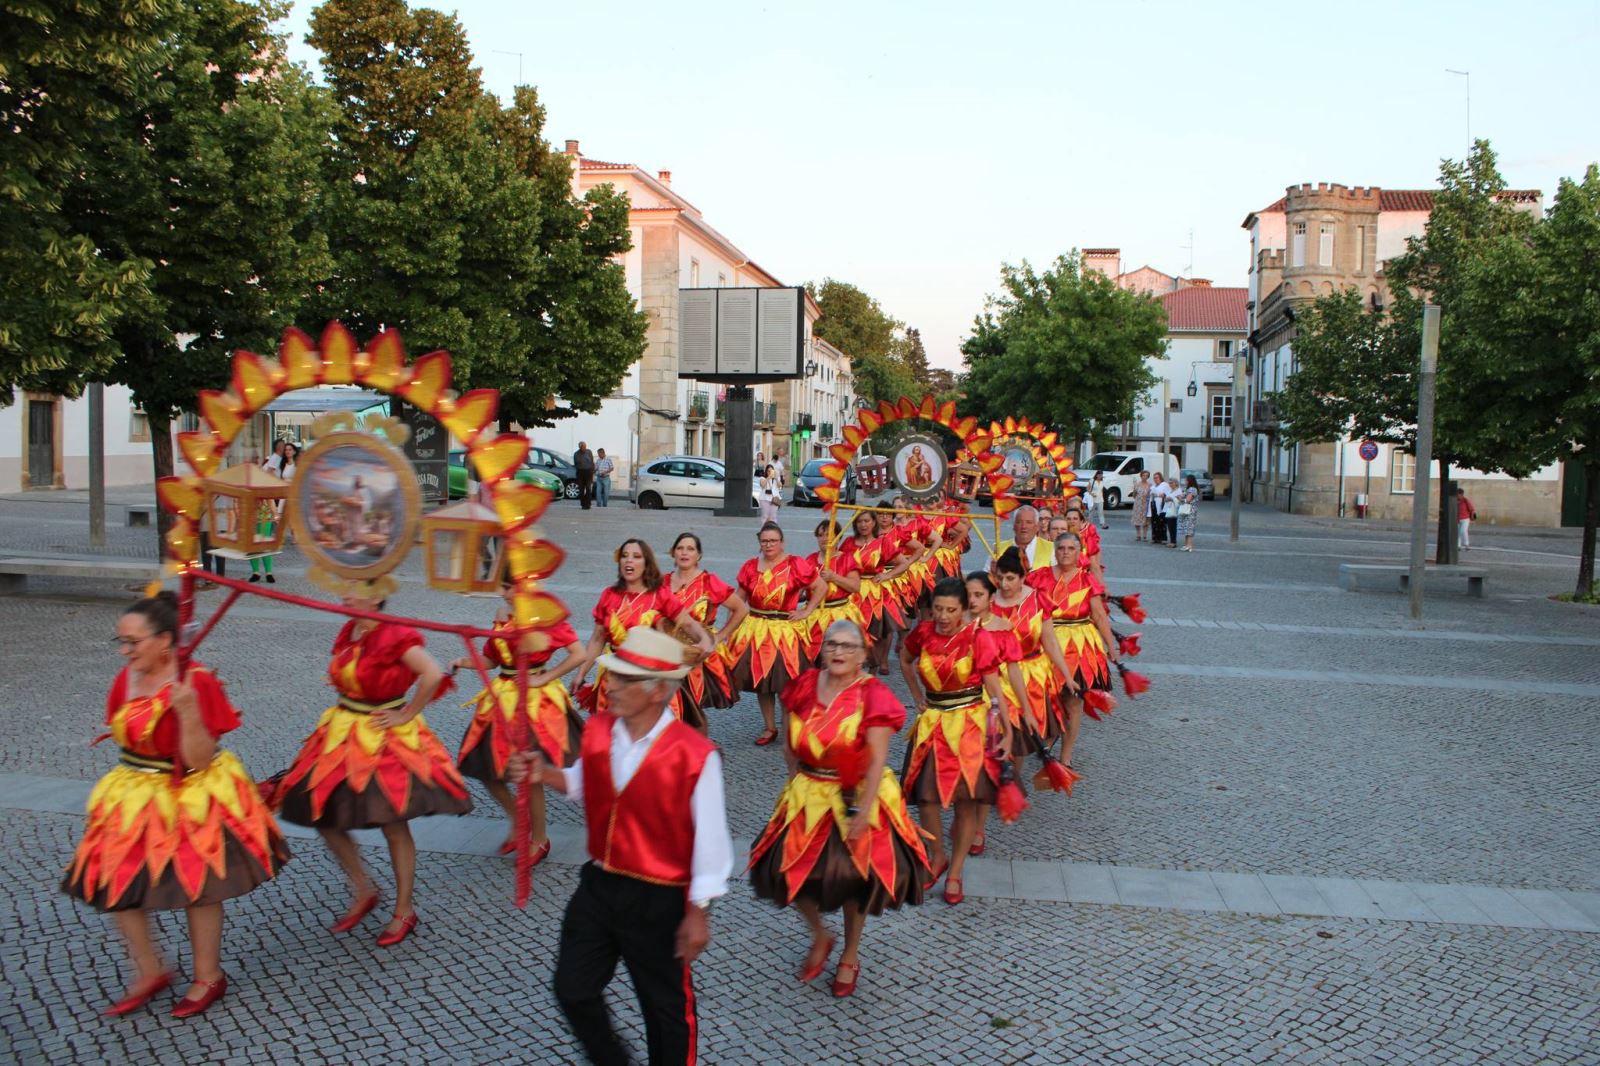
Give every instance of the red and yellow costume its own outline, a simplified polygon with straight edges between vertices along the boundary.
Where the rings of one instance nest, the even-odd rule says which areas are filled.
[[[589,854],[600,869],[653,884],[688,887],[691,880],[696,827],[689,813],[695,789],[714,744],[681,720],[669,722],[621,791],[614,786],[611,757],[614,716],[598,710],[585,724],[581,740],[584,809]]]
[[[351,635],[358,621],[350,620],[336,636],[328,677],[340,695],[337,703],[326,710],[280,782],[281,816],[296,824],[334,829],[374,827],[426,815],[467,813],[472,806],[462,777],[449,753],[419,715],[404,724],[386,728],[373,721],[374,712],[403,709],[416,676],[402,660],[407,650],[425,644],[417,630],[397,624],[379,624],[357,640]]]
[[[704,707],[725,708],[737,701],[726,660],[715,652],[693,666],[683,680],[671,706],[676,716],[692,724],[705,722]],[[691,616],[711,633],[715,634],[715,621],[720,608],[734,592],[733,588],[714,574],[703,570],[690,582],[673,593]]]
[[[859,627],[869,647],[872,639],[868,631],[868,625],[859,600],[845,589],[831,582],[827,586],[823,604],[807,618],[809,625],[806,637],[806,659],[814,664],[821,653],[821,643],[828,627],[837,620],[844,619],[854,622]],[[859,574],[859,565],[853,552],[836,551],[829,561],[829,568],[833,573],[841,575]],[[819,573],[822,567],[822,554],[816,551],[805,559]]]
[[[847,902],[857,902],[867,914],[879,914],[886,908],[920,903],[928,866],[925,851],[892,771],[885,769],[875,796],[862,803],[853,796],[870,762],[866,733],[875,726],[899,731],[907,713],[886,685],[872,677],[861,677],[824,706],[817,697],[821,671],[811,669],[791,682],[780,696],[788,715],[788,743],[801,764],[780,795],[773,816],[750,852],[750,882],[757,895],[785,906],[802,897],[824,910],[835,910]],[[847,839],[853,802],[871,809],[869,829],[854,841]]]
[[[993,802],[997,792],[997,766],[986,758],[989,698],[983,687],[983,678],[1000,670],[1002,643],[976,623],[965,623],[950,636],[939,636],[932,621],[923,622],[906,637],[904,645],[915,658],[918,675],[927,693],[927,706],[918,717],[902,776],[910,803],[937,803],[947,808],[955,799]]]
[[[970,533],[957,540],[952,540],[953,528],[962,520],[965,514],[948,514],[931,519],[932,524],[943,540],[940,547],[932,552],[931,565],[936,579],[940,577],[963,577],[962,559],[968,547]]]
[[[868,640],[876,641],[888,633],[888,627],[885,610],[885,597],[881,576],[892,563],[892,552],[887,552],[883,539],[875,537],[862,541],[852,535],[841,539],[835,549],[841,554],[849,553],[854,559],[860,581],[860,591],[853,596],[866,624]]]
[[[1029,588],[1017,604],[1005,606],[997,600],[992,603],[993,614],[1012,623],[1011,633],[1019,652],[1018,664],[1027,690],[1030,713],[1028,725],[1041,740],[1052,740],[1063,727],[1060,712],[1059,694],[1062,683],[1042,646],[1045,625],[1050,623],[1050,605],[1036,589]],[[1020,755],[1031,751],[1021,730],[1022,721],[1020,704],[1007,671],[1002,671],[1001,679],[1007,711],[1014,729],[1013,750]]]
[[[924,555],[899,575],[886,583],[884,587],[885,605],[899,628],[906,628],[915,621],[917,603],[924,592],[931,590],[934,580],[932,566],[928,555]],[[906,520],[897,523],[886,537],[891,538],[892,549],[885,549],[885,558],[891,561],[908,560],[914,557],[931,541],[932,533],[931,525],[926,518],[898,516]]]
[[[736,579],[751,611],[723,650],[734,685],[740,691],[779,693],[788,682],[802,672],[810,619],[795,623],[789,616],[798,609],[801,597],[818,578],[817,568],[805,558],[788,554],[768,570],[761,569],[759,557],[745,561]]]
[[[499,668],[498,676],[462,707],[476,708],[456,758],[462,774],[484,781],[502,782],[515,739],[514,725],[519,701],[516,654],[509,640],[497,637],[486,640],[483,652],[488,665]],[[582,724],[568,690],[559,678],[544,685],[527,689],[525,710],[532,740],[552,765],[567,767],[575,761]],[[529,654],[528,675],[536,673],[565,648],[579,641],[578,635],[566,621],[541,631],[550,641],[544,650]],[[513,629],[511,622],[496,622],[495,630]]]
[[[1026,576],[1026,584],[1038,591],[1050,608],[1052,622],[1068,669],[1081,688],[1111,689],[1110,670],[1105,643],[1091,612],[1092,598],[1105,596],[1105,587],[1087,568],[1078,565],[1066,578],[1059,577],[1055,567],[1034,571]]]
[[[603,591],[592,615],[595,625],[605,631],[607,643],[601,654],[613,652],[623,643],[628,630],[636,626],[664,628],[657,624],[665,621],[674,622],[689,615],[684,604],[664,583],[651,590],[635,593],[620,591],[613,585]],[[597,665],[594,683],[582,705],[589,711],[601,711],[607,709],[608,701],[603,683],[605,668]],[[673,709],[681,718],[686,711],[694,716],[688,722],[697,729],[705,729],[705,718],[698,707],[683,707],[675,699]]]
[[[103,776],[89,795],[86,830],[62,884],[63,891],[103,911],[173,909],[218,902],[244,894],[275,875],[290,856],[283,837],[255,784],[232,753],[219,748],[206,768],[185,773],[179,765],[180,724],[171,704],[171,684],[150,697],[128,697],[129,670],[125,667],[111,687],[105,711],[109,735],[122,749],[119,765]],[[193,663],[187,672],[197,696],[202,723],[215,739],[238,727],[241,721],[216,678],[203,666]]]
[[[1101,537],[1096,526],[1092,523],[1084,522],[1076,534],[1080,538],[1081,548],[1080,558],[1082,565],[1086,566],[1099,561],[1103,567]]]

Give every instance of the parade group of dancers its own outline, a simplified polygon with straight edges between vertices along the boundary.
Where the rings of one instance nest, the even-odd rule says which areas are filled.
[[[350,881],[352,904],[329,928],[351,932],[381,901],[350,830],[381,827],[395,871],[394,908],[376,943],[396,946],[418,927],[411,818],[470,810],[464,775],[479,779],[510,816],[517,783],[533,781],[528,827],[535,863],[549,854],[543,791],[552,789],[584,803],[590,858],[563,927],[556,996],[592,1059],[618,1060],[600,994],[619,956],[629,963],[645,1014],[652,1061],[677,1061],[695,1026],[688,966],[705,942],[707,909],[732,872],[718,755],[707,738],[708,713],[755,692],[764,724],[757,746],[783,738],[789,776],[748,860],[754,893],[802,913],[813,939],[798,976],[809,982],[825,969],[835,942],[821,914],[842,909],[845,940],[831,989],[839,997],[855,991],[864,918],[921,900],[943,877],[945,903],[960,904],[964,860],[985,850],[984,827],[993,807],[1009,822],[1022,812],[1026,760],[1041,759],[1040,783],[1064,791],[1078,778],[1070,766],[1082,719],[1109,711],[1112,666],[1138,651],[1138,636],[1112,632],[1108,601],[1140,621],[1136,596],[1107,599],[1098,532],[1073,500],[1056,516],[1021,507],[985,570],[961,573],[973,521],[960,505],[924,512],[900,499],[893,506],[857,511],[843,530],[828,516],[815,528],[816,552],[790,555],[782,528],[768,521],[732,585],[704,568],[700,538],[685,532],[673,542],[665,575],[649,543],[631,537],[616,549],[617,579],[601,593],[587,643],[565,622],[543,631],[520,698],[509,608],[500,612],[483,656],[499,672],[468,704],[475,712],[454,756],[419,717],[470,658],[439,666],[414,628],[373,617],[352,617],[335,637],[327,678],[338,693],[287,770],[259,786],[217,740],[242,722],[217,678],[199,662],[180,663],[178,598],[169,591],[137,602],[119,618],[116,641],[126,662],[107,695],[106,720],[122,756],[89,797],[87,827],[62,887],[115,918],[136,969],[130,988],[106,1013],[125,1014],[143,1006],[175,980],[151,937],[146,911],[185,908],[193,951],[192,983],[171,1012],[180,1018],[204,1012],[228,987],[221,966],[222,903],[272,878],[290,857],[274,816],[317,829]],[[907,708],[882,679],[896,655],[915,713],[900,775],[887,768],[889,739],[908,722]],[[383,610],[376,593],[351,587],[343,604],[367,615]],[[638,939],[646,913],[673,919],[666,941]],[[529,752],[513,742],[519,706],[532,730]],[[633,933],[594,933],[626,911]],[[501,853],[519,846],[514,827]]]

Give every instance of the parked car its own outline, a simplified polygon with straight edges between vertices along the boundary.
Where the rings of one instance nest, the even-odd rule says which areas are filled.
[[[561,482],[561,495],[568,499],[577,499],[579,495],[579,487],[576,475],[576,469],[570,456],[540,446],[530,446],[526,465],[534,468],[541,469],[558,477]]]
[[[822,474],[822,467],[832,460],[813,459],[804,466],[795,480],[791,501],[794,506],[810,506],[821,507],[824,503],[816,493],[817,487],[826,483],[828,479]],[[855,505],[857,498],[857,483],[853,467],[847,466],[841,489],[841,498],[844,503]]]
[[[1186,484],[1187,477],[1191,476],[1195,478],[1197,487],[1203,500],[1215,500],[1215,485],[1210,473],[1202,469],[1194,468],[1183,468],[1179,474],[1179,484]]]
[[[448,492],[451,499],[463,498],[467,495],[468,472],[466,468],[466,450],[458,450],[448,453]],[[564,485],[560,477],[542,468],[525,465],[517,471],[516,476],[519,481],[533,484],[559,496],[564,492]]]
[[[1096,471],[1102,471],[1106,510],[1113,510],[1132,499],[1133,491],[1141,471],[1161,472],[1165,480],[1177,477],[1179,469],[1177,457],[1159,452],[1102,452],[1095,455],[1083,466],[1074,470],[1074,487],[1084,491]]]
[[[725,465],[722,460],[688,455],[669,455],[650,461],[639,472],[633,494],[637,506],[643,509],[660,509],[672,507],[720,507],[724,500]],[[752,491],[752,506],[756,502]]]

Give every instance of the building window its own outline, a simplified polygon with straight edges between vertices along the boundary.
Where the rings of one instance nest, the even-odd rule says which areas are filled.
[[[1391,485],[1390,490],[1392,494],[1413,494],[1415,490],[1416,462],[1414,455],[1395,449],[1392,453]]]
[[[1211,415],[1210,419],[1212,426],[1222,428],[1231,428],[1232,423],[1233,395],[1226,393],[1215,393],[1210,396]]]
[[[1366,269],[1365,263],[1366,226],[1357,226],[1354,231],[1355,243],[1355,272],[1364,273]]]
[[[719,272],[717,276],[717,287],[727,287],[727,277],[725,273]]]
[[[1233,355],[1234,340],[1219,340],[1218,343],[1216,359],[1219,361],[1227,361],[1232,359]]]
[[[691,258],[690,265],[690,287],[698,287],[700,284],[700,265],[699,260],[695,258]]]
[[[1298,222],[1293,225],[1290,267],[1301,267],[1305,265],[1305,252],[1306,232],[1307,228],[1305,222]]]
[[[128,439],[129,443],[147,443],[151,441],[150,431],[148,419],[144,412],[135,406],[130,414]]]
[[[1334,225],[1330,223],[1322,223],[1319,228],[1319,247],[1318,262],[1319,266],[1332,267],[1334,260]]]

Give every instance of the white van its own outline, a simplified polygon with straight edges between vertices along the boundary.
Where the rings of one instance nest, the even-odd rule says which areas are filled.
[[[1102,471],[1106,510],[1116,509],[1126,503],[1130,505],[1140,472],[1147,470],[1161,473],[1165,481],[1178,478],[1180,466],[1176,456],[1159,452],[1103,452],[1095,455],[1082,466],[1074,470],[1074,487],[1084,491],[1096,471]]]

